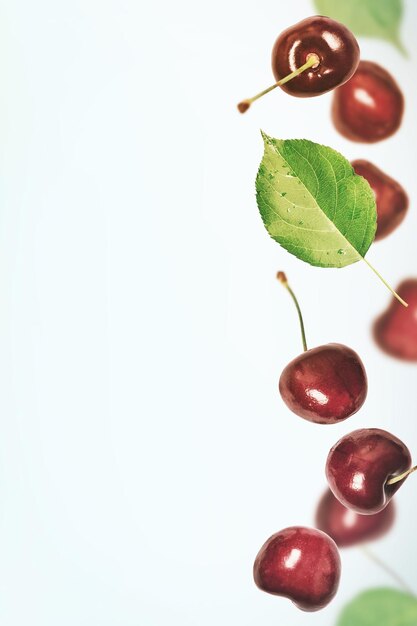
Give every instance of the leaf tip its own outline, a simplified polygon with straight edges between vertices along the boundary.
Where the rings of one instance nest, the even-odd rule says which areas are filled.
[[[408,51],[400,39],[399,39],[394,42],[394,43],[397,49],[402,55],[404,57],[408,60],[410,56]]]

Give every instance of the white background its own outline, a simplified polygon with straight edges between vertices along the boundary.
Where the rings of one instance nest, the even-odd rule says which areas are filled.
[[[350,143],[337,134],[329,118],[330,95],[302,100],[275,91],[242,117],[235,111],[236,102],[271,83],[270,50],[280,30],[315,12],[311,2],[188,0],[140,3],[135,0],[3,0],[0,4],[0,179],[0,375],[0,622],[6,626],[224,626],[333,625],[343,603],[365,587],[392,582],[357,550],[343,552],[343,577],[337,599],[322,613],[302,614],[287,600],[260,593],[252,582],[252,561],[264,540],[282,526],[312,523],[315,505],[325,485],[324,464],[330,446],[347,431],[366,426],[384,427],[403,439],[417,458],[416,369],[381,355],[370,338],[370,323],[389,301],[389,294],[363,263],[341,270],[315,269],[288,255],[268,237],[259,217],[254,196],[254,177],[263,152],[259,129],[281,138],[305,137],[334,147],[350,158],[368,158],[400,181],[410,193],[411,207],[406,222],[390,238],[373,246],[368,257],[394,286],[406,276],[416,276],[417,184],[415,155],[417,91],[414,49],[417,5],[408,0],[403,38],[412,55],[407,61],[386,43],[361,39],[362,58],[377,60],[395,74],[406,95],[407,111],[401,131],[387,141],[371,146]],[[302,350],[292,301],[274,279],[278,268],[286,271],[303,306],[310,346],[337,340],[360,351],[369,375],[369,398],[360,413],[337,427],[323,427],[300,420],[285,408],[276,389],[282,367]],[[395,530],[373,548],[417,589],[415,532],[417,479],[410,479],[397,496],[399,515]]]

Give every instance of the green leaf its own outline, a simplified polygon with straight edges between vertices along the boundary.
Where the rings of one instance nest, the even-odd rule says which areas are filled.
[[[407,593],[392,589],[386,588],[378,588],[366,591],[360,594],[345,607],[341,614],[336,626],[417,626],[417,598]]]
[[[376,228],[376,207],[374,194],[366,180],[356,174],[348,161],[335,150],[307,140],[282,140],[274,139],[263,134],[265,152],[256,178],[257,203],[265,226],[271,237],[288,251],[304,261],[316,266],[340,268],[362,260],[374,239]]]
[[[358,36],[366,36],[386,40],[392,43],[405,55],[408,55],[401,41],[399,32],[403,13],[403,4],[402,0],[315,0],[315,5],[319,13],[333,18],[343,23],[349,28]]]

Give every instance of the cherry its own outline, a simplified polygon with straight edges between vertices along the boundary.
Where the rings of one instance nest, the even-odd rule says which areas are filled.
[[[341,570],[340,556],[336,544],[328,535],[316,529],[295,526],[284,529],[270,537],[261,548],[254,563],[254,579],[257,586],[262,590],[272,594],[289,598],[300,609],[306,611],[316,611],[325,607],[334,597],[338,588]]]
[[[272,67],[275,78],[278,81],[305,63],[311,55],[315,55],[318,62],[307,71],[281,86],[284,91],[294,96],[301,97],[311,97],[325,93],[346,82],[352,77],[359,63],[360,52],[358,43],[351,31],[342,24],[330,18],[321,16],[313,16],[305,19],[282,32],[275,42],[272,53]]]
[[[365,401],[367,394],[367,376],[362,362],[357,353],[345,345],[332,343],[308,350],[306,343],[303,320],[297,300],[289,285],[284,272],[279,272],[277,276],[281,283],[286,287],[294,301],[298,312],[303,340],[304,352],[288,364],[282,372],[279,383],[279,389],[282,397],[287,406],[297,415],[309,421],[322,424],[334,424],[346,419],[358,411]]]
[[[407,211],[409,202],[407,194],[401,185],[367,160],[356,160],[351,163],[356,173],[366,179],[371,187],[375,195],[377,210],[377,229],[375,240],[381,239],[393,232],[403,220]]]
[[[411,278],[404,281],[399,285],[398,290],[399,294],[408,300],[409,307],[405,308],[398,303],[396,299],[393,299],[389,307],[375,322],[373,328],[373,332],[375,340],[381,349],[390,355],[402,360],[417,362],[417,278]]]
[[[378,513],[386,507],[393,496],[411,472],[417,468],[411,468],[411,455],[405,444],[393,435],[383,430],[371,428],[357,430],[341,438],[332,448],[329,453],[326,466],[326,474],[330,488],[338,500],[346,507],[360,514],[367,515]]]
[[[305,19],[283,31],[276,40],[272,52],[272,69],[277,82],[254,97],[243,101],[238,106],[238,110],[243,114],[253,102],[278,86],[291,95],[299,97],[311,97],[325,93],[346,82],[354,73],[358,65],[360,53],[358,43],[351,31],[342,24],[328,17],[314,16]]]
[[[361,515],[352,510],[348,509],[335,497],[329,488],[323,495],[319,503],[316,513],[316,527],[329,535],[335,542],[339,548],[348,547],[375,540],[379,538],[389,531],[394,522],[395,516],[395,511],[394,502],[390,501],[384,509],[375,515]]]
[[[398,85],[392,76],[383,68],[375,63],[367,61],[361,61],[353,77],[347,82],[335,90],[332,107],[332,116],[336,129],[345,137],[353,141],[360,142],[373,143],[387,138],[396,132],[401,124],[404,108],[404,97]]]

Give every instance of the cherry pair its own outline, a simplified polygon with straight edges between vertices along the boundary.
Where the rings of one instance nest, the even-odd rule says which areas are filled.
[[[331,424],[339,422],[354,414],[364,403],[367,393],[367,378],[363,364],[356,352],[342,344],[329,344],[307,351],[303,319],[299,305],[283,271],[276,275],[281,283],[286,287],[294,301],[298,312],[302,334],[304,352],[283,369],[279,383],[279,390],[284,401],[291,410],[299,416],[314,423]],[[410,472],[411,456],[405,444],[391,434],[379,429],[361,429],[343,437],[330,451],[326,468],[329,484],[334,494],[343,505],[361,514],[375,514],[384,508]],[[376,329],[390,329],[389,318],[397,319],[400,314],[397,305],[393,305],[395,313],[389,312],[377,322]],[[417,332],[417,323],[414,310],[417,306],[417,284],[416,280],[415,302],[410,312],[399,304],[413,320],[415,334]],[[386,331],[389,338],[396,335]]]
[[[291,599],[296,606],[305,611],[316,611],[327,605],[334,597],[338,588],[341,572],[341,562],[338,548],[345,547],[377,539],[391,528],[395,514],[394,506],[392,502],[380,513],[373,515],[360,515],[346,508],[334,497],[329,489],[320,500],[316,515],[317,529],[305,527],[292,527],[284,529],[268,539],[259,551],[254,564],[254,581],[260,589],[269,593]]]
[[[301,527],[291,527],[278,532],[267,540],[257,555],[254,565],[254,579],[258,587],[264,591],[291,599],[301,610],[316,611],[327,605],[337,592],[341,570],[340,558],[336,543],[341,547],[376,538],[388,530],[394,520],[394,510],[390,499],[416,467],[411,468],[411,456],[405,444],[388,432],[377,429],[361,429],[347,435],[333,446],[327,460],[326,473],[332,492],[327,492],[320,503],[316,518],[317,526],[323,530]]]
[[[315,16],[303,20],[282,32],[275,42],[272,53],[272,67],[276,83],[253,97],[240,102],[238,108],[241,113],[246,112],[253,102],[279,86],[289,94],[299,97],[310,97],[322,94],[336,88],[332,109],[332,116],[335,126],[340,133],[351,140],[372,143],[386,138],[395,133],[401,124],[404,108],[403,94],[392,76],[376,63],[360,60],[359,46],[353,34],[343,25],[327,17]]]
[[[337,547],[344,548],[378,539],[392,527],[395,517],[395,507],[392,501],[379,513],[372,515],[361,515],[342,505],[329,488],[320,500],[316,513],[316,529],[303,527],[293,527],[285,529],[275,534],[266,541],[257,555],[254,565],[254,578],[258,587],[267,592],[289,598],[301,609],[307,611],[316,611],[329,603],[337,592],[341,571],[341,563]],[[305,584],[306,578],[310,581],[309,586]]]

